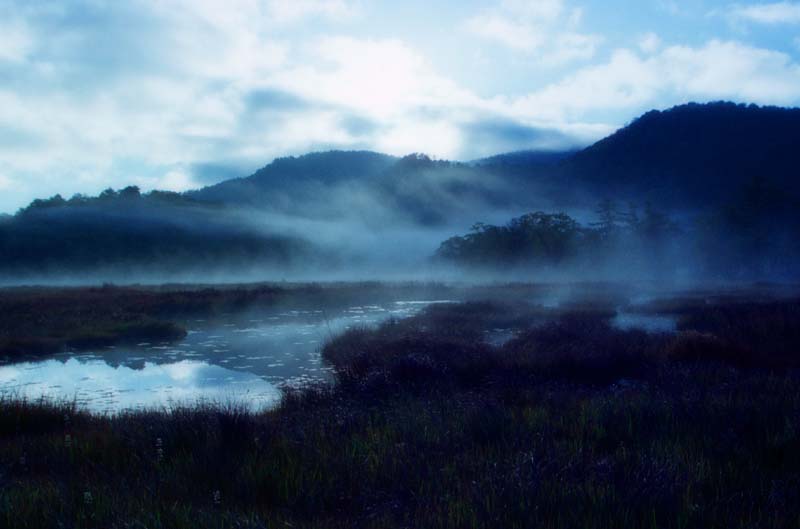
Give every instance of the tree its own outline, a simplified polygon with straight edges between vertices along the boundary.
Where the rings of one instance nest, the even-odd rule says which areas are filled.
[[[625,213],[620,215],[620,219],[624,227],[630,231],[637,231],[640,227],[642,221],[637,204],[631,200],[628,205],[628,211]]]
[[[128,200],[141,198],[140,190],[138,186],[129,186],[122,189],[119,193],[119,197],[123,199],[128,199]]]
[[[638,231],[644,240],[649,243],[660,243],[667,237],[676,232],[677,228],[673,222],[663,213],[655,209],[651,203],[647,202],[645,205],[643,217],[638,227]]]
[[[108,188],[103,190],[98,197],[99,200],[109,201],[114,199],[118,197],[118,193],[112,188]]]
[[[602,239],[609,239],[617,232],[620,215],[616,203],[612,200],[606,198],[599,203],[595,213],[598,219],[596,222],[590,223],[590,226],[596,229]]]
[[[582,232],[580,225],[565,213],[551,214],[536,211],[513,219],[506,226],[495,226],[482,223],[476,223],[469,234],[450,238],[442,243],[436,255],[440,258],[462,264],[473,265],[505,265],[523,263],[556,264],[573,255],[577,252]]]

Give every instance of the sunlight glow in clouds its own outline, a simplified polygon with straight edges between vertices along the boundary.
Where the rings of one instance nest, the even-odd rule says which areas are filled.
[[[0,196],[0,211],[10,212],[37,197],[97,191],[126,185],[181,190],[248,173],[278,157],[322,149],[373,149],[399,155],[419,151],[446,158],[467,159],[526,148],[562,148],[591,143],[644,111],[693,100],[729,99],[766,104],[796,105],[800,99],[800,70],[795,22],[800,22],[797,2],[734,4],[715,0],[715,11],[749,24],[746,32],[685,3],[644,2],[637,11],[621,0],[480,0],[389,3],[363,0],[191,0],[113,2],[101,0],[42,1],[0,0]],[[698,25],[691,43],[682,38],[693,19]],[[627,13],[609,23],[605,13]]]

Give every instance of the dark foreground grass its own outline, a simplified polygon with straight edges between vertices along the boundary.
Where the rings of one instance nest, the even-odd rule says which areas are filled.
[[[65,405],[5,401],[0,403],[0,527],[221,527],[620,528],[787,528],[800,526],[800,379],[786,347],[776,351],[772,345],[793,336],[799,321],[756,317],[777,308],[766,303],[738,309],[737,318],[752,317],[759,324],[734,330],[699,328],[702,322],[719,321],[711,312],[680,323],[688,329],[675,337],[614,330],[602,312],[549,314],[519,306],[469,304],[435,308],[412,320],[390,323],[374,331],[353,331],[329,343],[324,352],[337,370],[338,385],[288,394],[279,409],[258,415],[234,407],[202,407],[94,418]],[[516,338],[499,348],[482,343],[483,332],[500,324],[521,328]],[[766,331],[773,337],[763,348],[752,335]],[[701,354],[708,342],[717,347],[708,359]]]

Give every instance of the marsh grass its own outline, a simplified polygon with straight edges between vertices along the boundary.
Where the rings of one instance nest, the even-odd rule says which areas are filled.
[[[288,391],[278,409],[254,415],[243,406],[200,405],[103,417],[87,415],[72,404],[0,400],[0,527],[248,527],[601,528],[783,528],[800,526],[800,379],[791,363],[768,360],[742,363],[735,354],[703,356],[708,349],[697,335],[725,351],[731,342],[756,351],[754,358],[771,358],[774,342],[782,343],[779,358],[797,358],[798,349],[785,342],[799,325],[793,308],[755,305],[734,317],[754,317],[753,324],[732,327],[715,312],[693,316],[676,336],[614,330],[603,311],[555,311],[512,304],[439,305],[410,320],[390,322],[375,330],[355,329],[331,341],[323,352],[336,369],[338,384]],[[516,337],[500,348],[483,342],[484,331],[501,324],[518,328]],[[676,354],[687,340],[696,346],[693,355]],[[778,332],[773,341],[758,339]]]

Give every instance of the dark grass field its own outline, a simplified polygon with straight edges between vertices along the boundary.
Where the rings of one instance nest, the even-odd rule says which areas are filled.
[[[337,384],[287,393],[278,409],[253,415],[234,405],[130,413],[112,417],[89,416],[68,404],[0,401],[0,527],[205,527],[622,528],[791,528],[800,526],[800,301],[749,296],[704,298],[702,302],[653,300],[643,310],[666,306],[679,317],[676,335],[619,330],[608,322],[614,310],[595,299],[551,308],[514,301],[434,305],[415,318],[387,323],[377,329],[354,329],[328,342],[322,354],[335,368]],[[515,328],[515,336],[499,346],[486,343],[487,330]]]

